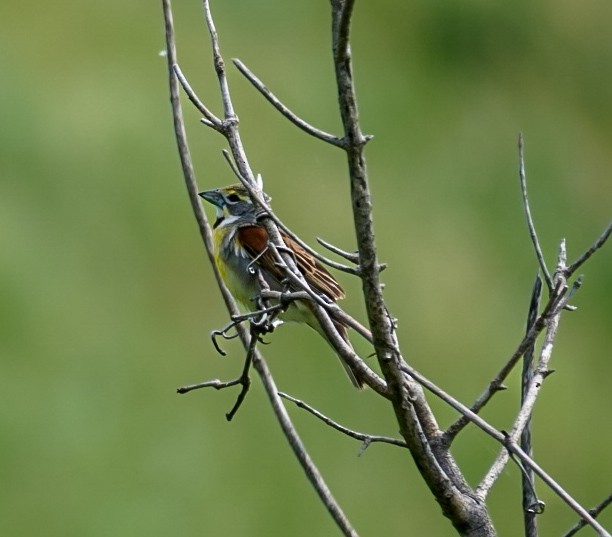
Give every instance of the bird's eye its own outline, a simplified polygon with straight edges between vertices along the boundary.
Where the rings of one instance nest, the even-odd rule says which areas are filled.
[[[227,196],[227,200],[231,202],[235,203],[240,201],[240,197],[236,194],[234,193]]]

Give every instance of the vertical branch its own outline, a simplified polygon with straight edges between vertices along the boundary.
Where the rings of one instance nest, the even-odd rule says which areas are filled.
[[[508,436],[515,442],[524,429],[535,404],[543,381],[550,372],[548,368],[563,307],[558,302],[553,316],[549,319],[537,365],[529,386],[523,395],[524,402]],[[507,450],[503,450],[499,455],[477,488],[477,494],[483,498],[487,496],[488,492],[500,475],[508,461],[509,457]],[[563,301],[567,287],[567,282],[565,274],[567,254],[564,240],[562,240],[559,247],[558,260],[553,282],[555,295],[559,297],[559,301]]]
[[[354,0],[332,0],[333,13],[332,18],[333,52],[340,110],[344,131],[343,146],[347,154],[355,230],[357,238],[363,290],[365,297],[367,313],[378,358],[382,362],[388,362],[393,356],[398,354],[396,343],[392,337],[393,325],[384,305],[379,277],[379,265],[377,259],[372,216],[372,204],[368,183],[364,148],[368,140],[361,132],[354,86],[349,39],[351,14],[354,4]],[[398,370],[395,379],[397,385],[401,376]]]
[[[364,148],[370,137],[364,136],[361,131],[353,79],[350,42],[350,23],[355,0],[331,0],[332,10],[332,43],[338,98],[344,134],[342,146],[347,155],[354,224],[359,254],[360,273],[367,314],[377,358],[386,381],[396,417],[402,434],[423,477],[447,516],[462,535],[477,536],[493,536],[495,531],[485,507],[469,487],[446,446],[439,441],[441,433],[421,387],[414,381],[403,374],[402,367],[403,362],[396,336],[394,322],[385,305],[379,276],[380,266],[377,257],[372,216],[372,202],[369,188]]]
[[[552,292],[553,287],[553,283],[544,258],[539,242],[531,214],[528,198],[526,180],[524,153],[524,145],[522,133],[519,136],[518,148],[519,146],[519,178],[521,187],[522,199],[530,235],[536,254],[540,268],[544,276],[549,292]]]
[[[537,537],[537,526],[536,522],[538,499],[535,494],[534,483],[534,474],[532,469],[527,466],[522,474],[523,514],[525,533],[525,537]],[[521,406],[525,405],[528,390],[533,378],[533,361],[535,344],[535,340],[525,353],[523,360],[523,366],[521,382]],[[534,284],[528,315],[526,330],[527,334],[534,325],[537,319],[542,285],[542,281],[538,274]],[[520,446],[527,456],[532,457],[531,415],[527,421],[524,429],[521,434],[520,441]]]
[[[162,0],[168,62],[170,97],[175,134],[184,177],[192,207],[210,261],[230,315],[236,315],[239,311],[235,302],[220,276],[214,260],[212,232],[199,201],[197,184],[188,146],[179,94],[179,85],[175,68],[177,61],[172,11],[170,0]],[[251,355],[254,369],[258,372],[283,432],[313,487],[345,537],[359,537],[330,491],[318,469],[308,454],[280,399],[276,386],[262,354],[251,342],[248,331],[242,324],[237,324],[236,328],[244,346]],[[224,63],[219,50],[218,39],[209,7],[208,0],[204,0],[205,16],[212,40],[215,69],[219,79],[225,114],[225,120],[220,130],[227,139],[241,175],[255,184],[237,128],[237,119],[234,113],[224,69]]]
[[[226,306],[231,315],[239,314],[239,310],[230,292],[224,284],[214,261],[212,231],[199,200],[197,182],[188,144],[183,112],[180,100],[179,84],[174,67],[178,64],[172,11],[170,0],[163,0],[162,4],[165,24],[166,54],[167,52],[170,100],[173,117],[173,122],[178,151],[186,187],[191,205],[206,252],[214,272],[216,280]],[[238,332],[245,349],[249,347],[249,333],[243,326],[237,326]]]
[[[278,421],[290,445],[302,467],[308,479],[313,485],[318,495],[339,528],[346,537],[358,537],[357,533],[335,499],[309,455],[295,429],[284,406],[273,378],[263,357],[259,354],[254,356],[253,365],[261,379]]]
[[[219,84],[224,112],[223,133],[227,140],[238,169],[242,177],[249,182],[252,187],[256,185],[253,173],[248,161],[241,139],[238,127],[239,120],[234,110],[226,74],[225,63],[220,51],[219,39],[210,8],[209,0],[203,0],[203,5],[205,20],[210,35],[213,54],[213,61]]]

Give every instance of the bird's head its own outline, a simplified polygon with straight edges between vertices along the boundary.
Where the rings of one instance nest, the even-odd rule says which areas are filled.
[[[217,219],[215,223],[215,227],[225,220],[236,220],[237,219],[255,222],[256,218],[256,209],[252,201],[246,188],[241,183],[228,186],[200,192],[199,196],[215,206],[217,210]],[[264,194],[264,198],[266,202],[271,199]]]

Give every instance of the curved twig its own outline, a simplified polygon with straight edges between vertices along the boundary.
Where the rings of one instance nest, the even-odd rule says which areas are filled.
[[[597,517],[608,505],[612,504],[612,494],[611,494],[603,500],[597,505],[588,511],[593,518],[597,518]],[[583,519],[581,519],[571,528],[562,536],[565,537],[571,537],[577,533],[581,529],[587,525],[587,522]]]
[[[253,366],[259,374],[275,414],[283,432],[304,471],[323,503],[343,534],[348,537],[358,537],[357,533],[335,499],[304,446],[280,398],[278,389],[262,355],[255,355],[253,362]]]
[[[360,454],[371,444],[377,442],[382,443],[386,443],[405,448],[407,447],[406,442],[400,439],[384,436],[361,433],[350,429],[333,420],[303,401],[295,398],[283,392],[278,392],[281,397],[290,401],[300,408],[305,410],[336,430],[352,438],[362,441],[363,445]]]
[[[585,262],[599,249],[603,246],[608,239],[612,233],[612,222],[610,222],[606,228],[591,247],[584,252],[579,258],[566,268],[565,273],[568,278]]]
[[[529,205],[527,190],[526,179],[524,156],[524,145],[522,133],[520,133],[518,142],[519,154],[519,177],[520,181],[522,198],[530,236],[535,250],[539,265],[547,285],[550,294],[553,289],[553,283],[542,252],[533,221]]]
[[[205,117],[202,121],[208,126],[218,131],[222,128],[222,121],[210,111],[199,98],[180,69],[179,65],[175,63],[173,67],[175,74],[183,89],[192,103]]]
[[[319,129],[306,122],[294,113],[286,106],[266,87],[264,83],[249,70],[244,63],[237,59],[233,59],[233,63],[238,69],[251,83],[261,94],[265,99],[269,102],[287,119],[296,126],[308,134],[316,138],[332,145],[342,147],[343,143],[342,139],[336,136]]]

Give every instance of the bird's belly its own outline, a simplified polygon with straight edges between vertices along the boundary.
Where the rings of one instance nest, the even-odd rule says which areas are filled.
[[[254,274],[250,272],[249,267],[250,259],[235,256],[221,260],[217,256],[217,267],[222,278],[227,287],[236,300],[246,311],[251,311],[255,308],[254,299],[259,291]]]

